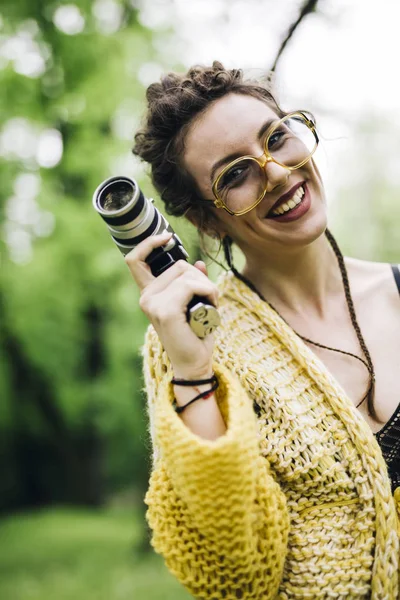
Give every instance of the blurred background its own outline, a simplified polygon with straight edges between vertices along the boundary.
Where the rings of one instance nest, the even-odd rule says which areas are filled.
[[[346,254],[377,261],[400,262],[400,159],[400,117],[398,72],[400,5],[397,0],[284,0],[78,0],[1,0],[0,8],[0,241],[1,258],[0,309],[0,597],[4,600],[114,600],[137,599],[162,600],[190,598],[149,548],[143,501],[151,463],[140,352],[147,323],[138,306],[138,294],[122,259],[90,202],[95,187],[109,175],[124,174],[138,178],[146,193],[153,194],[145,168],[130,155],[133,137],[143,113],[145,88],[166,70],[183,70],[195,63],[207,64],[218,58],[229,67],[245,67],[254,76],[263,75],[275,64],[275,84],[284,109],[307,108],[315,113],[323,142],[317,159],[326,183],[332,229]],[[195,259],[200,253],[196,232],[184,223],[170,219]],[[211,268],[213,278],[218,276],[218,267]]]

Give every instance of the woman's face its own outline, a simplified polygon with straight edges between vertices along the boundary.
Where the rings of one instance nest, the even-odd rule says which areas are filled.
[[[284,246],[288,249],[308,245],[322,234],[326,226],[326,207],[323,187],[319,172],[314,162],[311,160],[298,169],[291,171],[273,162],[268,162],[265,167],[267,182],[267,191],[261,202],[247,214],[240,216],[232,216],[223,209],[210,208],[217,217],[220,235],[228,234],[242,249],[247,255],[262,249]],[[190,127],[185,139],[184,163],[186,168],[194,178],[204,199],[213,199],[212,184],[222,169],[236,157],[248,155],[258,157],[263,155],[265,136],[260,135],[267,123],[278,118],[275,112],[265,103],[251,96],[230,93],[212,104]],[[292,200],[291,204],[298,202],[301,195],[301,201],[292,212],[288,212],[281,216],[276,216],[277,209]]]

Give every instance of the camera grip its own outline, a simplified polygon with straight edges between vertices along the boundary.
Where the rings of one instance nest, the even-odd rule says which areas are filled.
[[[215,330],[220,324],[220,317],[216,308],[206,299],[200,296],[194,296],[188,305],[187,310],[187,319],[190,326],[195,334],[202,339]]]
[[[194,296],[188,305],[187,310],[187,319],[190,326],[195,334],[202,339],[215,330],[220,325],[220,317],[216,308],[205,298],[198,296]],[[187,260],[188,256],[178,236],[174,234],[170,241],[165,246],[154,249],[145,260],[151,268],[152,274],[156,277],[169,268],[179,260]]]
[[[207,299],[200,296],[194,296],[187,306],[186,316],[189,324],[195,334],[202,339],[214,331],[221,321],[218,311]],[[145,260],[150,267],[152,274],[156,277],[168,269],[179,260],[187,260],[188,256],[179,237],[174,233],[173,237],[166,245],[159,248],[155,248]]]

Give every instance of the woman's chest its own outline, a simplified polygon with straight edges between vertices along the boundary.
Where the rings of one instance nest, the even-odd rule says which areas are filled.
[[[327,356],[328,351],[319,350],[315,352],[346,393],[375,434],[388,421],[400,403],[400,354],[399,341],[393,340],[391,344],[389,339],[386,344],[378,343],[369,347],[375,376],[375,384],[373,402],[378,419],[372,417],[369,413],[366,395],[370,384],[370,374],[366,365],[352,357],[340,354],[336,354],[332,356]],[[362,353],[358,350],[357,355],[362,357]]]
[[[391,417],[400,403],[400,311],[382,302],[377,301],[358,313],[359,323],[366,346],[370,354],[375,377],[374,406],[378,418],[374,418],[369,412],[366,396],[370,383],[370,373],[365,363],[351,356],[309,345],[312,350],[338,382],[369,425],[372,431],[376,434]],[[325,337],[335,341],[334,347],[351,353],[365,360],[360,343],[354,331],[347,325],[342,331],[328,332]]]

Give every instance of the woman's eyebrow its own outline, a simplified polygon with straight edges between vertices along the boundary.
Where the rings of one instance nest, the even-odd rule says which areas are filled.
[[[225,156],[214,163],[210,175],[210,180],[212,185],[214,183],[216,171],[222,166],[227,163],[231,162],[236,159],[241,157],[242,154],[235,152]],[[268,130],[272,124],[276,121],[276,118],[272,118],[263,123],[263,124],[260,128],[257,135],[257,139],[261,140],[264,135]]]
[[[261,140],[265,133],[266,133],[273,123],[274,123],[279,119],[274,118],[270,118],[272,119],[267,120],[261,127],[259,131],[257,136],[259,140]]]

